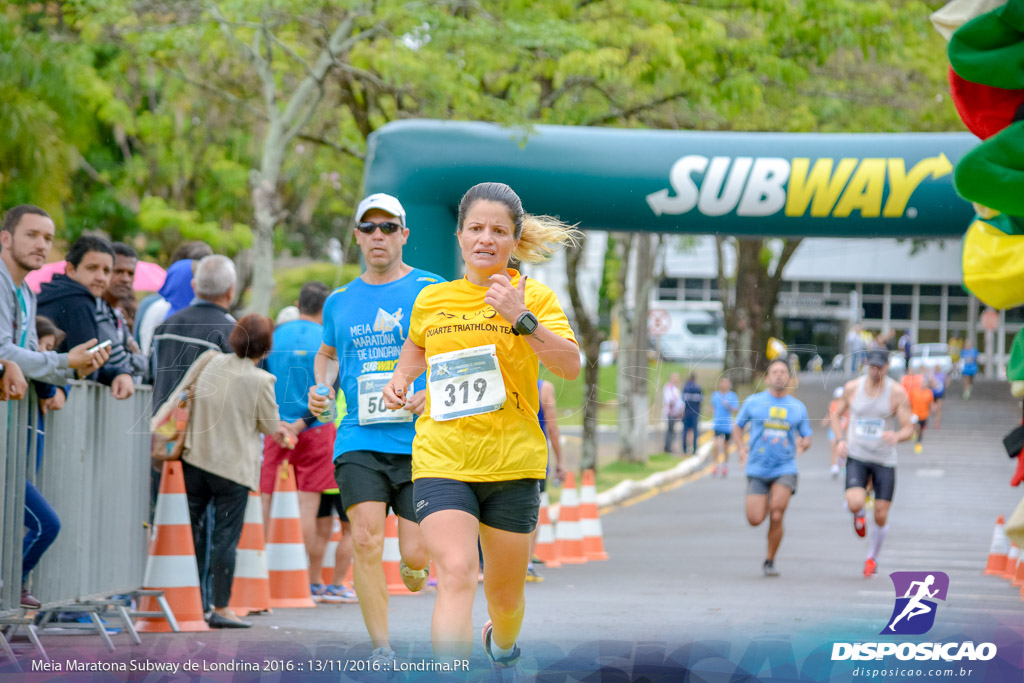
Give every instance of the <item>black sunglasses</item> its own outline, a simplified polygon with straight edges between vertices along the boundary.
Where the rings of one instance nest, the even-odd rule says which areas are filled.
[[[357,229],[364,234],[371,234],[379,227],[383,234],[388,235],[395,233],[402,228],[402,225],[392,222],[375,223],[370,221],[357,223]]]

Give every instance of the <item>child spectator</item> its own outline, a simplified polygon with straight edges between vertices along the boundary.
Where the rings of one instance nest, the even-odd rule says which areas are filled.
[[[24,607],[39,609],[40,601],[30,594],[24,584],[29,574],[55,540],[60,530],[60,521],[54,509],[30,481],[26,481],[25,516],[26,531],[23,542],[22,590],[21,603]],[[67,389],[35,381],[35,387],[40,400],[37,436],[36,467],[37,472],[41,463],[44,445],[44,414],[50,410],[59,410],[64,406]],[[64,334],[47,318],[37,315],[35,322],[38,339],[38,350],[42,352],[54,350],[64,338]]]

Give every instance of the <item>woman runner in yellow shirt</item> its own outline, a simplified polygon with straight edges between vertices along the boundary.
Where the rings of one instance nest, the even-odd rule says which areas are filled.
[[[397,410],[405,403],[408,384],[426,369],[428,389],[425,410],[417,423],[413,451],[414,496],[419,523],[438,572],[438,593],[432,621],[432,640],[437,657],[468,657],[472,648],[472,607],[477,585],[477,540],[479,536],[485,565],[484,586],[490,618],[483,631],[484,648],[496,668],[519,672],[517,639],[525,610],[524,588],[532,532],[537,522],[539,503],[538,481],[546,476],[547,446],[538,422],[538,361],[559,377],[574,379],[580,372],[579,348],[555,295],[549,288],[507,267],[511,258],[533,264],[547,259],[555,247],[575,241],[577,231],[554,218],[525,215],[520,198],[504,183],[483,183],[470,188],[459,204],[457,236],[467,272],[463,279],[424,287],[416,300],[410,319],[409,334],[390,382],[383,388],[386,407]]]

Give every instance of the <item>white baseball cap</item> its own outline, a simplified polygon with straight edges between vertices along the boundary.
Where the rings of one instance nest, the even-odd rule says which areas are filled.
[[[361,221],[365,214],[372,209],[378,209],[386,212],[399,219],[399,221],[404,227],[406,222],[406,213],[402,205],[396,197],[383,193],[374,193],[364,198],[359,204],[356,213],[356,220]]]

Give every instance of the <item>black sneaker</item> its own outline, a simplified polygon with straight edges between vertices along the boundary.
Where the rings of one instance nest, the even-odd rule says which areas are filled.
[[[774,565],[773,560],[765,560],[763,564],[763,572],[766,577],[778,577],[780,574],[778,570]]]

